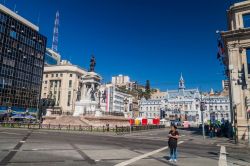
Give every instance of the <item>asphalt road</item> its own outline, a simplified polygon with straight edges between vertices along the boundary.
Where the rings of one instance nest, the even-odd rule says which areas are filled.
[[[182,135],[179,142],[178,149],[178,163],[172,163],[168,162],[169,150],[167,146],[167,129],[155,130],[127,135],[120,136],[108,134],[99,134],[95,133],[91,134],[48,131],[38,130],[12,129],[0,128],[0,165],[27,166],[27,165],[52,166],[58,165],[62,166],[75,165],[82,165],[86,166],[90,165],[111,166],[120,164],[119,166],[131,165],[138,166],[184,165],[187,166],[217,166],[219,161],[221,144],[227,142],[224,140],[208,139],[204,141],[201,136],[190,131],[179,131]],[[249,148],[226,144],[225,146],[227,151],[227,165],[236,165],[249,166],[250,160]]]

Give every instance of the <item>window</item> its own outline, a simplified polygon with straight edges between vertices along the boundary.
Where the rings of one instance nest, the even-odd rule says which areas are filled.
[[[70,74],[70,77],[72,77],[72,74]]]
[[[248,68],[248,74],[250,74],[250,48],[247,48],[246,51],[247,62]]]
[[[250,27],[250,14],[244,14],[243,17],[243,23],[245,28],[246,28]]]
[[[60,77],[63,77],[63,74],[61,72]]]
[[[15,39],[17,39],[17,33],[14,31],[10,31],[10,36]]]
[[[69,88],[73,87],[72,86],[72,80],[69,80]]]
[[[220,110],[223,110],[223,108],[224,107],[220,106]]]
[[[217,106],[215,106],[215,110],[218,110]]]
[[[228,106],[225,106],[225,109],[228,110]]]
[[[46,74],[46,78],[48,78],[48,74]]]
[[[58,74],[56,74],[56,77],[58,77]]]
[[[45,81],[45,84],[47,84],[47,81]]]
[[[54,74],[52,74],[51,77],[54,77]]]
[[[71,91],[68,91],[68,97],[67,106],[70,106],[71,96]]]

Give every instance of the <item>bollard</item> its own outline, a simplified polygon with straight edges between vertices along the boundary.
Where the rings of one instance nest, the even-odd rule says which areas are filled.
[[[50,123],[48,127],[49,127],[50,130]]]
[[[103,132],[105,132],[105,128],[103,124]]]
[[[92,124],[90,127],[92,133]]]
[[[117,126],[116,124],[115,128],[116,134],[117,132]]]

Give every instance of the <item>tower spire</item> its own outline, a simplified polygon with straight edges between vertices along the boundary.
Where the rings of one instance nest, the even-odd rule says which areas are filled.
[[[179,82],[179,89],[185,89],[185,82],[183,78],[182,73],[181,74]]]
[[[58,35],[59,21],[59,11],[57,11],[56,14],[55,22],[54,27],[53,34],[52,49],[53,51],[57,52],[58,48]]]

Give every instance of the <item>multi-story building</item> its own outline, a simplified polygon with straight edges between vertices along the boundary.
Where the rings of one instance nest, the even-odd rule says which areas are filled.
[[[59,65],[61,60],[61,58],[60,54],[56,52],[49,48],[46,48],[45,59],[45,65]]]
[[[128,76],[124,76],[120,74],[120,75],[112,77],[112,82],[111,82],[112,84],[117,86],[120,87],[124,87],[128,90],[133,90],[138,88],[138,86],[137,82],[131,81],[130,82],[130,77]]]
[[[120,75],[112,77],[112,84],[119,86],[126,86],[126,84],[130,82],[130,77],[128,76],[124,76],[120,74]]]
[[[133,102],[133,98],[132,95],[122,92],[118,87],[112,84],[107,84],[106,86],[105,84],[106,96],[106,107],[105,112],[121,113],[125,113],[129,115],[130,117],[132,114],[132,109],[131,111],[132,106],[131,106]]]
[[[203,100],[205,104],[204,116],[204,120],[205,122],[209,121],[213,122],[217,121],[224,122],[226,121],[231,122],[230,103],[228,94],[225,95],[222,93],[218,95],[214,95],[210,93],[209,95],[203,96]]]
[[[170,119],[178,119],[183,121],[185,120],[189,121],[198,122],[197,123],[201,121],[200,102],[200,93],[198,89],[186,89],[185,87],[185,83],[183,78],[181,74],[181,76],[179,82],[179,88],[176,90],[168,90],[165,99],[165,117]]]
[[[23,112],[27,111],[36,113],[38,107],[38,103],[40,99],[40,95],[42,80],[44,60],[44,56],[46,48],[46,37],[45,37],[39,33],[39,27],[38,27],[16,13],[10,10],[4,6],[0,4],[0,100],[1,110],[11,109],[12,111]]]
[[[79,88],[81,85],[81,76],[86,75],[87,71],[75,65],[73,65],[66,61],[62,61],[59,65],[45,66],[44,69],[43,80],[41,98],[51,98],[55,100],[55,107],[53,111],[52,110],[52,114],[60,114],[58,115],[64,114],[69,115],[73,114],[75,101],[79,99],[81,95],[80,94]]]
[[[243,140],[250,139],[249,128],[250,122],[249,118],[250,112],[250,89],[250,74],[249,76],[250,70],[250,1],[244,1],[237,3],[233,4],[229,9],[227,13],[228,21],[228,31],[221,32],[221,36],[224,43],[225,50],[225,54],[223,58],[224,63],[227,68],[227,74],[229,78],[229,87],[231,104],[232,116],[232,121],[233,125],[236,129],[236,137],[239,140]]]
[[[155,100],[161,99],[165,99],[167,92],[162,92],[158,89],[157,88],[156,92],[152,93],[151,95],[151,99],[157,99]]]
[[[142,98],[139,104],[139,110],[140,108],[139,117],[151,119],[158,118],[160,117],[160,112],[163,106],[164,102],[163,100],[159,99],[150,99],[146,100],[145,98]]]

